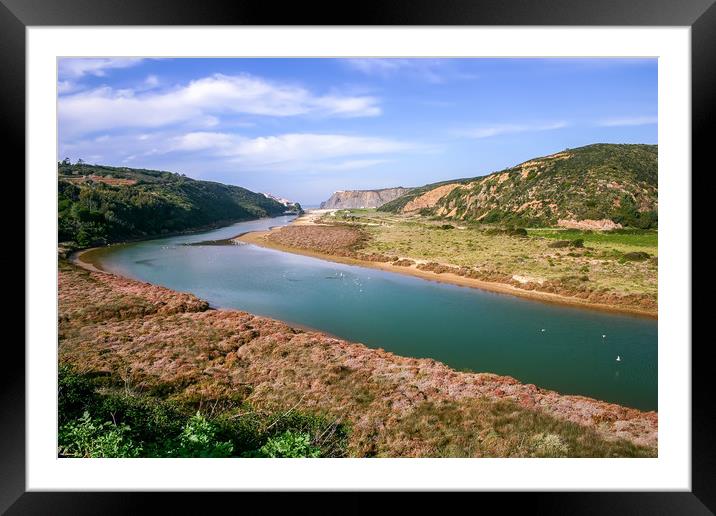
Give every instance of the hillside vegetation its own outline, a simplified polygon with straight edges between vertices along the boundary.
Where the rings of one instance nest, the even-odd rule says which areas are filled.
[[[172,172],[82,164],[71,164],[66,161],[58,165],[58,237],[60,242],[72,242],[81,247],[104,244],[129,239],[184,231],[224,222],[279,215],[287,210],[286,206],[260,193],[256,193],[240,187],[213,182],[196,180]],[[293,207],[300,212],[300,204]]]
[[[396,213],[416,213],[451,219],[489,223],[505,223],[533,227],[557,225],[560,220],[610,220],[621,225],[644,229],[657,227],[658,217],[658,149],[656,145],[627,144],[594,144],[531,160],[487,176],[443,182],[418,188],[380,207],[381,211]]]

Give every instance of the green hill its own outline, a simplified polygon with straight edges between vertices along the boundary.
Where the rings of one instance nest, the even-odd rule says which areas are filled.
[[[416,213],[460,220],[539,226],[555,225],[559,219],[580,220],[596,220],[609,219],[624,226],[644,228],[656,227],[658,218],[658,145],[624,144],[594,144],[531,160],[486,176],[442,182],[418,188],[382,206],[379,210],[391,212]]]
[[[213,182],[196,180],[172,172],[81,164],[71,164],[66,161],[58,164],[58,242],[72,242],[83,247],[194,229],[226,222],[279,215],[290,208],[300,212],[300,205],[287,206],[264,195],[239,187]]]

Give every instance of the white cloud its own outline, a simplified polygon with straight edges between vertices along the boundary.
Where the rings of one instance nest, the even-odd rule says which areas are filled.
[[[157,76],[155,75],[150,75],[148,76],[147,76],[144,82],[145,87],[149,88],[153,88],[158,86],[159,84],[159,80]]]
[[[90,133],[96,131],[130,127],[155,128],[178,123],[214,120],[217,114],[242,114],[281,117],[304,115],[346,117],[378,116],[381,112],[377,98],[369,96],[316,95],[299,86],[272,83],[257,77],[246,75],[231,76],[215,74],[169,90],[153,91],[116,90],[106,87],[60,97],[58,106],[61,136],[67,137]]]
[[[599,121],[597,125],[605,127],[628,126],[637,126],[642,125],[657,124],[659,118],[655,116],[634,116],[632,117],[619,117],[606,119]]]
[[[570,125],[565,121],[559,121],[555,122],[542,124],[499,124],[488,126],[484,126],[462,130],[455,132],[460,136],[470,138],[479,139],[492,137],[507,134],[553,130],[564,128]]]
[[[142,58],[61,58],[58,63],[58,72],[60,77],[79,78],[85,75],[101,76],[105,76],[107,69],[126,68],[138,65],[145,59]]]
[[[171,151],[202,151],[211,155],[238,162],[253,167],[266,167],[297,168],[304,167],[308,164],[344,157],[393,153],[414,148],[412,144],[380,138],[332,134],[292,133],[275,136],[248,138],[232,134],[212,132],[192,132],[180,136],[174,139],[170,147]],[[376,164],[377,160],[362,161],[354,160],[336,164],[322,164],[323,168],[330,167],[334,169],[338,166],[344,169],[365,167]]]
[[[68,80],[58,81],[57,90],[59,95],[70,93],[76,91],[82,87],[75,82]]]

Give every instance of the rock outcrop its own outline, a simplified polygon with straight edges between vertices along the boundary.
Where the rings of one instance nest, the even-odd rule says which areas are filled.
[[[609,231],[622,228],[622,224],[616,223],[609,219],[594,220],[586,219],[582,220],[560,219],[558,221],[558,226],[569,229],[592,230]]]
[[[350,190],[334,192],[329,199],[321,204],[319,208],[326,209],[341,209],[364,208],[376,208],[401,196],[409,192],[410,188],[397,187],[377,190]]]

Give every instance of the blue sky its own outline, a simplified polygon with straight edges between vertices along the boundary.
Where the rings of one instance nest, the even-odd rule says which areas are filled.
[[[657,59],[130,59],[72,59],[58,60],[59,158],[82,159],[90,163],[167,170],[198,178],[239,185],[255,191],[268,192],[314,206],[337,190],[413,186],[449,179],[483,175],[538,156],[593,143],[657,143]]]

